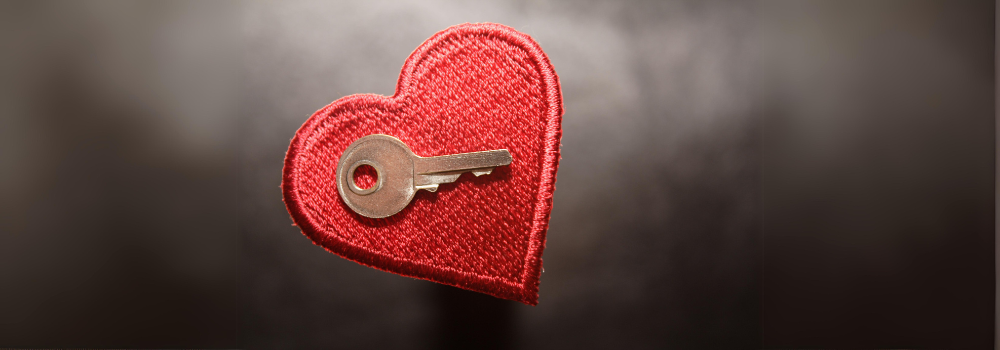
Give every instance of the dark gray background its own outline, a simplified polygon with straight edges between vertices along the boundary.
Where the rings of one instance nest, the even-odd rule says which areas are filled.
[[[991,2],[872,1],[780,3],[766,11],[766,82],[770,95],[763,130],[763,330],[764,346],[784,348],[814,346],[829,348],[993,348],[994,310],[994,8]]]
[[[177,2],[173,3],[108,1],[62,2],[1,1],[0,6],[0,347],[235,347],[237,338],[237,151],[236,78],[239,72],[229,68],[239,56],[232,39],[235,35],[232,7],[224,3]]]
[[[0,276],[0,346],[37,347],[448,348],[992,348],[994,336],[994,3],[990,1],[576,1],[158,2],[1,2],[0,10]],[[299,233],[283,207],[279,186],[283,155],[293,134],[312,112],[338,98],[355,93],[392,94],[402,62],[424,39],[452,24],[484,21],[504,23],[533,36],[549,56],[562,82],[565,107],[563,147],[538,305],[534,307],[369,269],[325,252]]]

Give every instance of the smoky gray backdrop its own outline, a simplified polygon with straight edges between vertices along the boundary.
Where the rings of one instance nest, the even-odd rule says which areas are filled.
[[[993,348],[994,338],[994,17],[994,1],[431,1],[73,2],[1,2],[0,15],[0,229],[0,347],[413,348]],[[547,53],[560,78],[565,107],[562,153],[537,307],[373,270],[330,254],[302,235],[282,205],[280,186],[283,156],[296,129],[316,110],[341,97],[358,93],[393,94],[401,65],[414,48],[439,30],[464,22],[498,22],[531,35]]]

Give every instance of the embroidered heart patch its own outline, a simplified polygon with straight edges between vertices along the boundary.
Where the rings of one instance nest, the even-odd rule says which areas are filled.
[[[562,102],[558,79],[546,55],[529,36],[499,24],[458,24],[434,35],[413,52],[403,66],[394,97],[366,94],[343,97],[313,114],[297,132],[286,155],[282,186],[285,204],[294,221],[313,242],[342,257],[381,270],[442,283],[536,306],[539,278],[558,165],[561,132]],[[419,191],[405,209],[387,218],[375,219],[356,214],[338,194],[336,173],[340,157],[352,142],[371,134],[384,134],[396,137],[411,148],[417,156],[427,157],[507,148],[513,159],[509,166],[496,167],[491,175],[477,177],[466,172],[456,182],[441,185],[437,192]]]

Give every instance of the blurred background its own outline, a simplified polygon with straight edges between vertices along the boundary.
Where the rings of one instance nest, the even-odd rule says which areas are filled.
[[[0,182],[0,347],[235,347],[237,322],[238,148],[238,82],[236,14],[231,4],[183,2],[18,2],[0,1]]]
[[[992,348],[994,343],[995,5],[993,1],[451,1],[132,2],[0,2],[0,296],[0,347],[302,348]],[[358,93],[392,94],[403,61],[426,38],[453,24],[488,21],[507,24],[539,41],[560,76],[565,107],[562,154],[537,307],[370,269],[323,251],[292,226],[279,189],[284,154],[295,131],[314,111],[343,96]]]

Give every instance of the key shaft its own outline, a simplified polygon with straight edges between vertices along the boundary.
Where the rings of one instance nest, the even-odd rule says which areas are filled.
[[[423,189],[433,192],[437,190],[439,184],[455,182],[464,172],[471,172],[476,176],[490,174],[495,167],[510,165],[513,158],[507,149],[476,152],[430,157],[422,157],[416,156],[414,160],[414,188]]]

